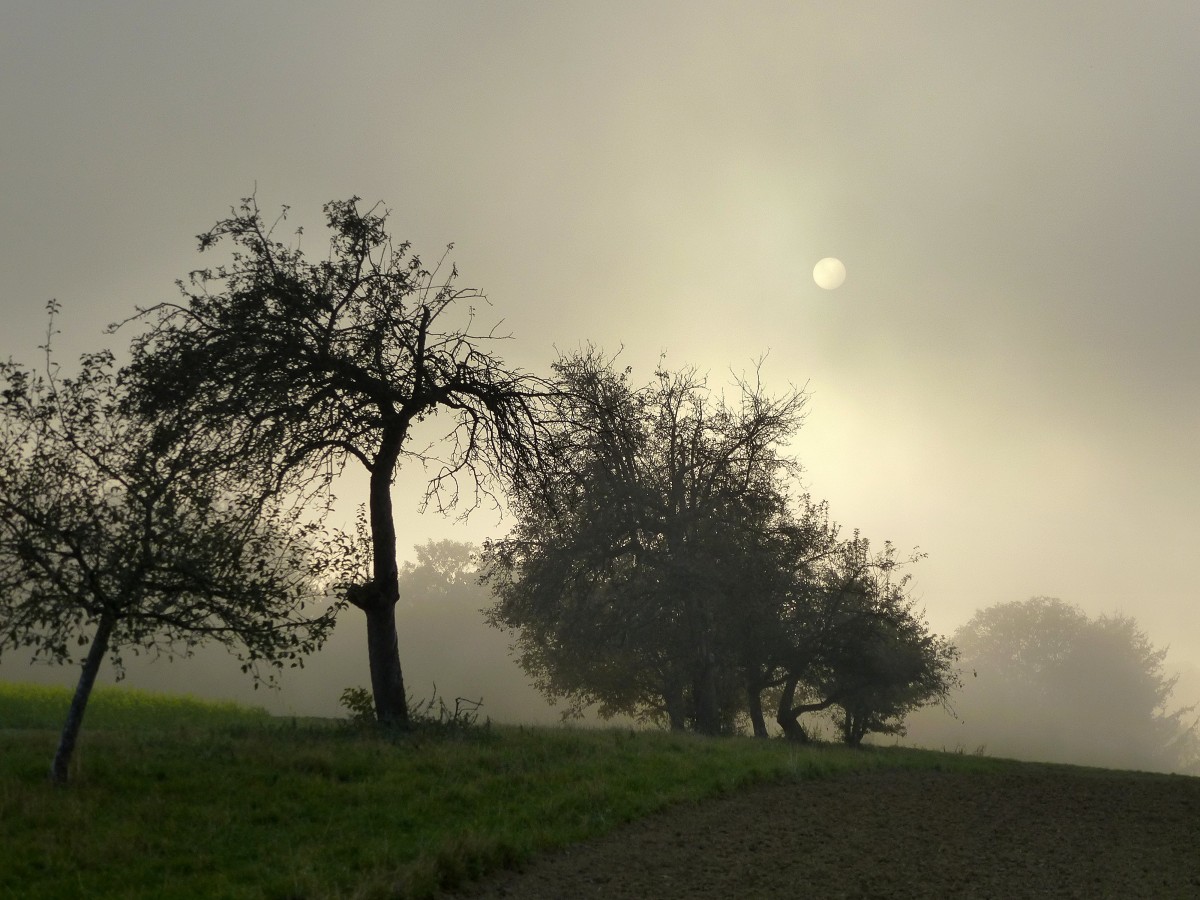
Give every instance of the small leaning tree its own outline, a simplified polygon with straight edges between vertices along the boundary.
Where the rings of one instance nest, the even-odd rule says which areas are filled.
[[[281,220],[266,223],[254,199],[250,198],[198,239],[202,252],[227,242],[233,252],[225,265],[193,272],[188,283],[180,283],[183,302],[161,304],[140,313],[151,327],[134,341],[130,387],[142,413],[181,415],[222,440],[230,463],[276,488],[308,492],[339,474],[352,459],[369,473],[368,519],[371,560],[369,577],[348,587],[346,599],[365,613],[372,688],[377,717],[383,723],[404,727],[409,719],[394,612],[399,596],[396,538],[391,487],[404,458],[423,464],[431,475],[424,502],[441,511],[457,506],[468,511],[490,494],[490,476],[499,470],[509,481],[537,468],[542,390],[538,380],[510,368],[486,348],[498,337],[493,331],[474,332],[474,302],[486,300],[480,292],[454,286],[455,270],[440,280],[438,267],[426,269],[407,243],[394,244],[387,231],[387,211],[359,208],[357,197],[324,206],[330,237],[327,257],[313,260],[273,235]],[[437,415],[440,428],[432,444],[414,444],[414,427]]]
[[[48,345],[45,372],[31,371],[10,361],[0,364],[0,651],[25,647],[37,658],[83,665],[51,768],[52,780],[64,783],[91,691],[106,655],[120,671],[124,651],[189,655],[195,646],[212,640],[235,648],[244,671],[270,682],[273,668],[301,664],[303,655],[318,647],[334,621],[320,585],[335,573],[312,524],[304,524],[295,508],[259,501],[225,471],[208,465],[211,456],[197,434],[164,441],[169,422],[140,420],[123,410],[111,355],[103,352],[83,357],[79,373],[67,378],[51,361]]]

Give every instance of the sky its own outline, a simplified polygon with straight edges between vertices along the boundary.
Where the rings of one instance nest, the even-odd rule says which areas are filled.
[[[433,260],[450,241],[462,284],[484,290],[510,339],[499,349],[509,363],[544,373],[557,353],[594,341],[648,377],[662,353],[670,366],[697,365],[718,387],[762,357],[766,387],[807,386],[809,416],[795,443],[806,486],[846,528],[928,554],[911,572],[934,629],[949,634],[984,606],[1046,594],[1077,604],[1090,614],[1132,614],[1178,668],[1200,664],[1194,561],[1200,541],[1198,455],[1200,228],[1200,79],[1194,77],[1200,7],[1186,2],[741,2],[482,3],[478,2],[4,2],[0,14],[0,356],[35,362],[51,297],[64,305],[56,345],[65,358],[98,346],[125,346],[133,331],[103,332],[141,306],[176,298],[175,280],[202,264],[194,239],[252,192],[265,211],[287,204],[307,246],[321,253],[321,204],[354,195],[389,207],[393,232]],[[507,527],[486,510],[464,524],[416,514],[420,483],[412,472],[397,485],[401,551],[430,537],[477,541]],[[811,270],[826,255],[843,259],[848,275],[837,291],[816,287]]]

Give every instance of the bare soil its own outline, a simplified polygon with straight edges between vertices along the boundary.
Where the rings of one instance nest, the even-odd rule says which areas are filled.
[[[523,871],[501,873],[461,894],[476,898],[872,898],[1200,898],[1200,778],[1037,767],[1004,775],[893,771],[858,774],[762,786],[704,803],[678,806],[593,841],[532,861]]]

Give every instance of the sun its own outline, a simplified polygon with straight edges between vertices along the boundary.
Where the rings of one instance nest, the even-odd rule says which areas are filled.
[[[820,287],[827,290],[834,290],[842,285],[846,277],[846,269],[844,264],[838,259],[834,257],[826,257],[817,262],[813,270],[813,277],[816,284]]]

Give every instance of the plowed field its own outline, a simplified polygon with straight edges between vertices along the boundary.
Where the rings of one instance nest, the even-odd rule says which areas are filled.
[[[462,895],[479,898],[789,898],[1087,898],[1200,898],[1200,778],[1033,767],[1027,772],[998,775],[889,771],[763,786],[705,803],[677,807],[630,825],[606,837],[534,861],[521,872],[501,873]]]

